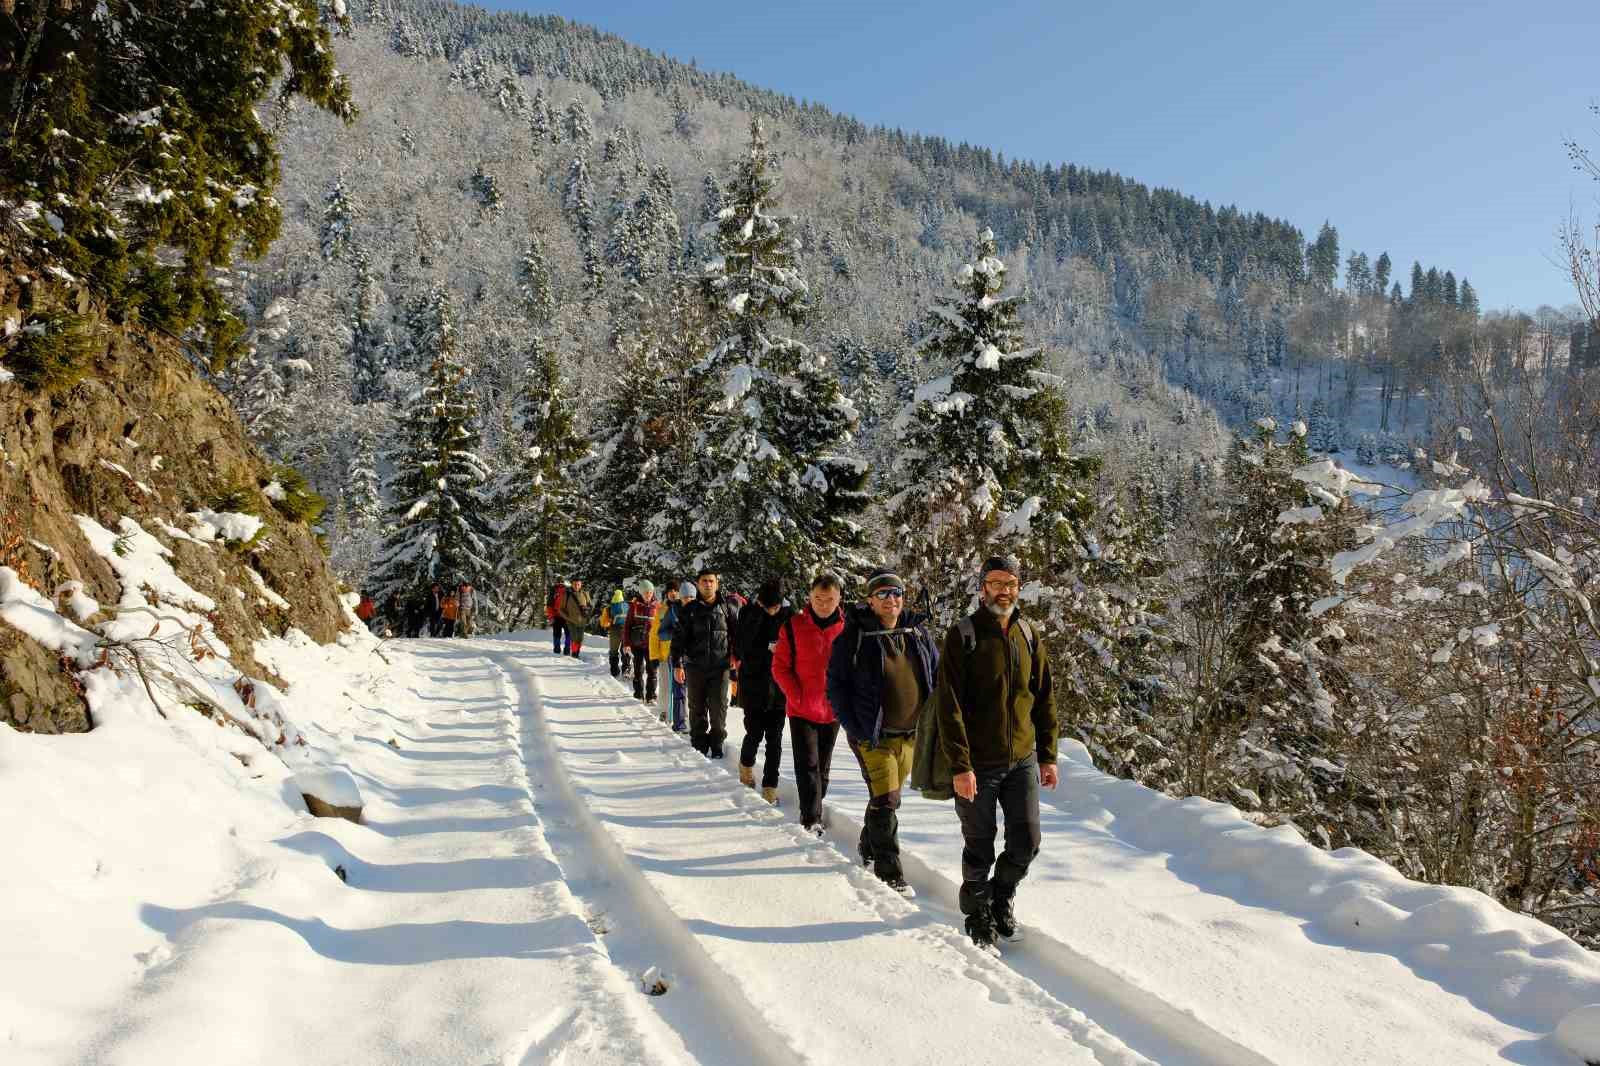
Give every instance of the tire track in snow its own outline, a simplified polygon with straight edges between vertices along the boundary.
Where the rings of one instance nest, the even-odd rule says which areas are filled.
[[[1025,938],[1021,942],[1001,945],[1001,963],[1057,1000],[1076,1007],[1130,1047],[1166,1066],[1276,1066],[1272,1061],[1205,1024],[1202,1020],[1172,1005],[1077,952],[1063,942],[1023,923]],[[958,884],[903,846],[901,858],[904,873],[919,895],[910,903],[965,939],[963,917],[959,911]],[[847,812],[839,803],[824,800],[828,837],[845,855],[854,856],[863,823],[861,812]],[[788,805],[799,803],[792,777],[780,779],[780,796]],[[855,862],[862,874],[876,881],[876,876]],[[959,831],[952,816],[952,831]]]
[[[556,753],[544,711],[541,687],[536,673],[516,658],[535,650],[532,644],[497,647],[481,640],[476,643],[489,662],[501,673],[520,707],[522,754],[536,808],[541,812],[546,839],[559,860],[571,891],[588,909],[592,922],[603,922],[612,929],[603,939],[610,957],[639,987],[638,976],[652,965],[674,978],[667,995],[652,998],[658,1018],[688,1054],[700,1062],[779,1066],[796,1062],[795,1048],[757,1020],[763,1016],[706,953],[584,803]]]
[[[970,984],[972,994],[1015,1017],[1005,1023],[1033,1027],[1037,1035],[1023,1044],[1037,1044],[1041,1038],[1064,1054],[1071,1045],[1105,1066],[1124,1066],[1151,1061],[1075,1007],[1057,999],[1039,985],[973,947],[963,933],[936,922],[826,844],[785,823],[785,816],[740,787],[721,764],[708,763],[656,719],[655,711],[638,705],[601,671],[589,670],[586,676],[569,679],[586,693],[582,700],[608,712],[606,720],[592,725],[622,727],[590,734],[642,740],[687,780],[704,783],[690,786],[696,795],[735,815],[769,839],[774,830],[791,840],[787,848],[819,873],[842,874],[849,896],[873,921],[877,936],[903,937],[905,943],[922,945],[901,956],[937,965],[937,973]],[[667,920],[706,936],[706,920],[678,915],[649,877],[644,876],[626,844],[611,837],[608,816],[589,810],[588,787],[576,783],[583,770],[567,771],[565,761],[582,734],[557,731],[550,736],[549,756],[564,750],[555,770],[567,778],[572,800],[586,811],[631,874],[642,878]],[[538,670],[524,663],[511,663],[513,669],[527,672],[530,690],[537,698],[545,695]],[[815,1047],[801,1049],[791,1046],[795,1059],[812,1061],[819,1052]],[[744,939],[734,927],[717,924],[714,936]],[[726,964],[708,956],[706,962],[728,982]],[[702,821],[718,818],[709,811],[696,810]],[[892,987],[894,980],[886,970],[882,987]],[[572,730],[577,723],[561,720],[561,729]],[[514,645],[526,657],[531,651],[528,645]],[[617,815],[625,826],[634,818]],[[1051,1031],[1067,1043],[1055,1044]],[[737,822],[720,822],[733,831]],[[751,868],[752,875],[773,871]],[[552,724],[539,715],[547,732]],[[592,742],[585,750],[599,754]]]

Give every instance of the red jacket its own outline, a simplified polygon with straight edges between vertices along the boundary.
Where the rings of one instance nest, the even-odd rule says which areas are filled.
[[[808,606],[789,618],[780,629],[772,663],[772,676],[786,697],[786,714],[821,724],[834,723],[835,717],[826,694],[827,668],[833,642],[844,627],[843,612],[836,610],[831,619],[820,625]]]

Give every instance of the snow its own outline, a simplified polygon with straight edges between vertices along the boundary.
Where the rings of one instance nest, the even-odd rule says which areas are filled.
[[[96,636],[59,615],[49,600],[22,581],[17,572],[10,567],[0,566],[0,621],[26,634],[52,651],[86,665],[94,656]]]
[[[1576,1009],[1563,1019],[1555,1034],[1556,1042],[1580,1058],[1590,1062],[1600,1061],[1600,1003]]]
[[[188,532],[193,538],[202,542],[224,541],[245,543],[251,541],[265,524],[258,516],[240,512],[217,512],[208,508],[188,513],[191,524]]]
[[[297,772],[291,779],[296,790],[304,795],[310,795],[327,804],[342,807],[360,807],[364,804],[361,792],[354,778],[347,770],[335,767],[326,767]]]
[[[800,832],[787,776],[776,809],[689,748],[607,675],[603,646],[576,660],[550,656],[548,638],[384,642],[356,628],[324,648],[295,631],[256,643],[255,658],[290,684],[258,694],[303,741],[272,748],[175,704],[158,716],[130,675],[84,672],[98,728],[74,737],[28,736],[0,725],[0,809],[29,812],[8,829],[7,906],[0,910],[0,1057],[10,1066],[71,1062],[520,1063],[648,1064],[918,1061],[943,1048],[969,1063],[1388,1064],[1512,1061],[1529,1066],[1571,1066],[1600,1047],[1600,962],[1551,929],[1465,889],[1419,884],[1359,851],[1321,852],[1288,828],[1260,829],[1226,804],[1173,799],[1096,771],[1080,744],[1063,743],[1060,788],[1042,797],[1044,845],[1017,899],[1027,939],[992,958],[967,944],[954,906],[962,849],[953,806],[909,795],[899,814],[912,901],[888,891],[852,859],[867,791],[844,744],[836,748],[825,841]],[[124,518],[122,555],[110,554],[111,531],[83,526],[122,579],[164,579],[160,546]],[[86,634],[0,567],[0,618],[21,617],[58,638]],[[364,809],[365,825],[309,816],[300,792]],[[730,754],[743,738],[731,715]]]

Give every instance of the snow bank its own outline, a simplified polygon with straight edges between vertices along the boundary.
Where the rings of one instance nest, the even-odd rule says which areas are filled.
[[[1415,883],[1372,855],[1350,847],[1329,853],[1307,843],[1291,826],[1264,829],[1247,821],[1234,807],[1199,798],[1179,800],[1097,771],[1087,750],[1076,741],[1061,742],[1062,806],[1070,807],[1074,816],[1105,827],[1118,838],[1141,849],[1170,855],[1168,865],[1186,881],[1251,903],[1288,913],[1312,925],[1316,939],[1394,956],[1419,974],[1509,1022],[1539,1033],[1554,1032],[1571,1014],[1573,1031],[1588,1035],[1589,1014],[1573,1014],[1600,1002],[1600,959],[1547,925],[1510,911],[1473,889]]]

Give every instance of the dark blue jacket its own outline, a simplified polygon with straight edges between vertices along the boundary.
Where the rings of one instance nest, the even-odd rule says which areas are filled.
[[[903,613],[896,630],[884,631],[876,615],[865,605],[857,605],[847,610],[845,628],[833,643],[827,675],[827,696],[835,715],[849,738],[857,743],[878,741],[882,727],[882,691],[884,668],[883,636],[890,631],[905,637],[907,650],[913,661],[924,697],[936,690],[938,648],[923,624],[924,618],[909,612]]]

